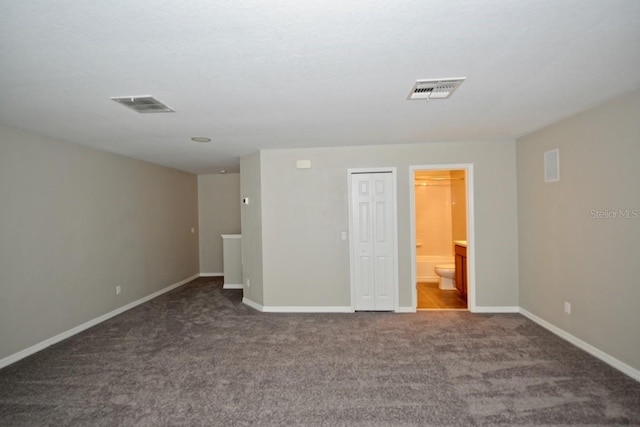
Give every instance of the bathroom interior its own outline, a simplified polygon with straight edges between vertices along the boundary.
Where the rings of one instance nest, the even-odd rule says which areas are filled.
[[[466,268],[467,220],[466,170],[421,170],[414,173],[415,224],[417,310],[446,310],[467,309]]]

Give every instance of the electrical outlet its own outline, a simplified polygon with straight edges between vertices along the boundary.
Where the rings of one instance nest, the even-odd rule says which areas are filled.
[[[248,277],[246,280],[245,278],[245,283],[247,288],[251,287],[250,286],[250,280]]]
[[[571,305],[570,303],[565,301],[564,304],[564,313],[569,314],[571,314]]]
[[[122,294],[121,293],[121,286],[119,285],[117,286],[116,287],[116,295]]]

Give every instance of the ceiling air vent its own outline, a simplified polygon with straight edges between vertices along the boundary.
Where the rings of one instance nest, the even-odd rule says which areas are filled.
[[[466,78],[460,78],[433,79],[429,80],[417,80],[407,98],[409,100],[418,100],[441,99],[447,98],[463,83]]]
[[[154,97],[149,95],[144,95],[142,96],[133,96],[115,97],[109,98],[112,100],[134,110],[139,113],[153,113],[172,112],[176,111]]]

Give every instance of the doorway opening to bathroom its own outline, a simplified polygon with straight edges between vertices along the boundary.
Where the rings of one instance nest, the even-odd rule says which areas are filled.
[[[473,218],[472,165],[445,165],[413,166],[411,170],[412,186],[411,190],[412,236],[412,263],[413,281],[415,285],[413,302],[417,310],[472,310],[475,305],[475,287],[473,269],[473,251],[471,247],[473,232]]]

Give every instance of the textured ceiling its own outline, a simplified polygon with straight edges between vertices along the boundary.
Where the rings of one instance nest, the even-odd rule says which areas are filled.
[[[239,157],[262,148],[279,148],[408,143],[443,141],[512,139],[624,93],[640,89],[640,0],[450,0],[446,1],[274,0],[218,1],[121,0],[99,1],[73,0],[0,0],[0,123],[195,173],[211,173],[224,169],[237,172]],[[416,79],[468,77],[450,99],[408,102],[407,96]],[[110,96],[153,95],[175,109],[176,113],[138,114],[110,100]],[[209,136],[214,142],[201,145],[190,140],[192,136]]]

